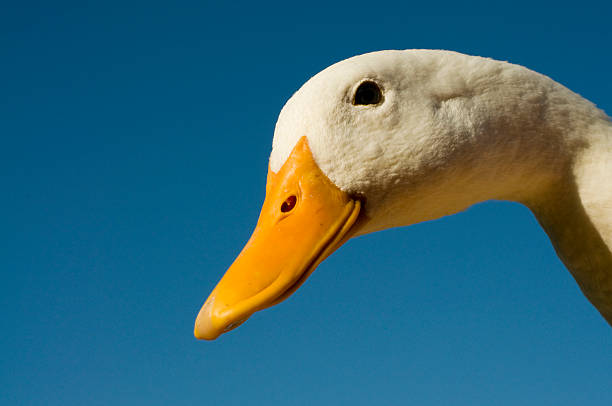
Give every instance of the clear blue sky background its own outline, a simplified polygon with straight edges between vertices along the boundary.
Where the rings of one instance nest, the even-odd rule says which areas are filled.
[[[243,405],[248,404],[329,405],[612,405],[612,330],[581,294],[528,209],[514,203],[484,203],[449,218],[353,239],[319,267],[306,284],[286,303],[255,315],[240,328],[214,342],[197,342],[192,335],[194,319],[203,301],[249,237],[263,201],[267,163],[275,121],[283,104],[305,80],[330,64],[353,55],[379,49],[442,48],[511,61],[548,75],[612,113],[610,2],[578,2],[568,9],[558,2],[436,2],[431,6],[416,6],[410,2],[292,2],[210,5],[205,2],[55,2],[3,4],[0,14],[0,273],[0,403],[9,405]]]

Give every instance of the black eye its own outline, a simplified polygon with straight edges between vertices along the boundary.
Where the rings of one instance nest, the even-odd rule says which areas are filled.
[[[292,210],[295,207],[297,200],[296,196],[292,195],[291,195],[282,203],[281,208],[281,212],[288,212]]]
[[[374,105],[379,104],[382,100],[382,93],[380,88],[375,82],[371,81],[365,81],[359,85],[355,93],[353,104],[356,105]]]

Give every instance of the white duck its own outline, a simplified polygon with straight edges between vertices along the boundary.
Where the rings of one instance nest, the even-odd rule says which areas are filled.
[[[411,50],[374,52],[337,63],[313,77],[282,108],[275,130],[264,205],[253,236],[204,304],[195,323],[196,338],[212,339],[244,322],[252,313],[282,301],[299,287],[319,263],[350,237],[398,226],[408,225],[456,213],[478,202],[493,199],[518,201],[532,210],[587,298],[612,325],[612,125],[609,118],[591,103],[547,77],[516,65],[447,51]]]

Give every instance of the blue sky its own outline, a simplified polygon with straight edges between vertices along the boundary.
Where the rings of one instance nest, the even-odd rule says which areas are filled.
[[[0,210],[0,304],[3,308],[0,341],[0,403],[24,405],[309,404],[612,405],[612,330],[584,298],[528,209],[508,202],[482,203],[463,213],[440,220],[365,236],[349,242],[322,264],[301,289],[285,303],[255,315],[245,325],[213,342],[197,342],[192,333],[194,319],[203,301],[250,236],[262,202],[274,124],[282,105],[305,80],[330,64],[353,55],[381,49],[438,48],[507,60],[543,72],[612,113],[610,2],[584,2],[567,9],[556,3],[437,2],[431,8],[403,2],[290,2],[214,5],[203,2],[57,2],[5,4],[0,17],[1,76],[0,109]]]

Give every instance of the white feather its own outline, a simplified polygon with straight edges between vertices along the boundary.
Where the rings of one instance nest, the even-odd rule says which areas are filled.
[[[547,77],[517,65],[448,51],[407,50],[377,52],[354,57],[335,64],[310,79],[290,99],[281,111],[275,130],[270,165],[271,171],[278,171],[299,139],[305,134],[319,168],[341,189],[365,199],[365,214],[359,225],[360,234],[432,219],[460,211],[475,203],[490,199],[506,199],[524,203],[533,210],[549,235],[558,252],[586,294],[608,321],[612,323],[612,193],[612,126],[607,116],[588,101]],[[384,101],[377,105],[352,105],[354,91],[365,80],[375,81],[383,91]]]

